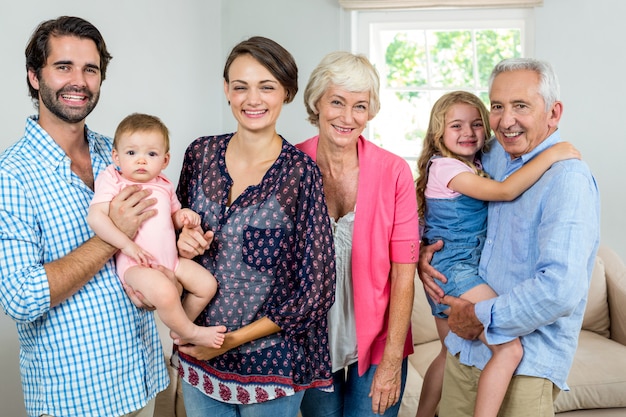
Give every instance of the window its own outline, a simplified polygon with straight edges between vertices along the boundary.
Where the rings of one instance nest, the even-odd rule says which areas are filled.
[[[381,111],[369,124],[366,134],[368,139],[408,160],[412,166],[420,154],[422,141],[428,125],[430,110],[437,99],[448,91],[465,90],[475,93],[488,105],[488,79],[493,66],[502,59],[530,55],[528,33],[532,15],[532,9],[472,9],[458,10],[437,10],[382,12],[361,11],[352,13],[354,40],[353,49],[368,56],[377,69],[381,79]]]

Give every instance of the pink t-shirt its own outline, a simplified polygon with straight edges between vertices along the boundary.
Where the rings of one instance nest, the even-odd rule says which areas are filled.
[[[455,158],[445,157],[441,157],[432,159],[428,174],[428,179],[425,194],[425,198],[450,199],[460,195],[461,194],[452,190],[447,186],[452,179],[462,172],[466,172],[475,173],[470,167],[461,161]]]
[[[157,263],[174,271],[178,265],[178,255],[176,247],[176,236],[171,215],[181,208],[181,204],[177,198],[173,184],[162,174],[148,183],[137,183],[122,177],[114,165],[110,165],[97,178],[95,184],[95,192],[91,204],[109,202],[126,186],[138,184],[153,191],[150,198],[156,198],[157,202],[154,208],[158,211],[157,215],[145,221],[141,226],[134,240],[139,246],[152,255]],[[120,279],[124,282],[124,273],[128,268],[137,264],[133,259],[120,252],[116,256],[116,267]]]

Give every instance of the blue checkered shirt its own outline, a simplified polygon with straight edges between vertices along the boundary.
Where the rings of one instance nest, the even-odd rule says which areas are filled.
[[[148,400],[167,387],[169,380],[153,314],[136,308],[129,300],[121,286],[112,259],[79,291],[56,307],[50,309],[50,290],[43,265],[67,255],[94,235],[85,220],[93,192],[70,170],[70,159],[37,122],[37,117],[27,118],[24,137],[0,155],[0,275],[0,301],[4,310],[16,323],[20,346],[20,369],[26,409],[30,416],[49,414],[59,417],[120,416],[142,408]],[[86,129],[95,178],[110,162],[111,143],[109,139]]]

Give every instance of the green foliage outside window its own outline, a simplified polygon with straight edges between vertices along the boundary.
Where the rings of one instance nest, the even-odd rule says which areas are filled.
[[[488,105],[487,83],[493,66],[502,59],[521,56],[521,34],[519,29],[477,29],[473,30],[410,30],[394,32],[390,42],[384,48],[385,69],[381,75],[382,88],[395,92],[396,106],[411,106],[415,111],[406,122],[407,126],[404,131],[404,140],[421,143],[427,124],[423,113],[429,113],[432,105],[436,99],[446,92],[460,89],[474,92]],[[375,128],[375,137],[380,141],[380,132]]]

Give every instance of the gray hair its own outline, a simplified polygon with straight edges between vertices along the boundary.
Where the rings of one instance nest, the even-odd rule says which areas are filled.
[[[560,99],[560,88],[558,79],[551,65],[547,62],[531,58],[511,58],[503,60],[494,67],[489,79],[489,91],[491,91],[493,82],[496,76],[503,72],[521,70],[528,70],[536,72],[540,76],[539,94],[543,97],[545,104],[545,110],[549,111],[553,104]]]
[[[369,120],[373,119],[380,109],[379,90],[379,77],[375,68],[364,55],[358,55],[343,51],[332,52],[325,56],[313,71],[304,92],[304,101],[308,116],[308,120],[315,126],[319,126],[319,112],[316,107],[317,103],[329,87],[333,85],[347,90],[351,92],[369,92],[370,97],[368,110],[369,114]]]

